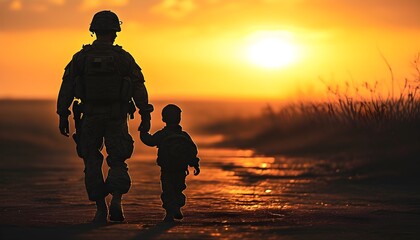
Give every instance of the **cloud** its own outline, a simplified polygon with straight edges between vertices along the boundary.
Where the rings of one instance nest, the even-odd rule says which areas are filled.
[[[20,0],[13,0],[10,4],[9,6],[10,10],[14,11],[18,11],[22,9],[22,4]]]
[[[83,10],[90,10],[102,7],[119,7],[126,6],[128,3],[129,5],[129,0],[83,0],[80,8]]]
[[[196,2],[192,0],[164,0],[160,3],[153,7],[152,11],[158,13],[160,13],[172,18],[180,18],[185,16],[196,9],[197,9],[198,6]]]
[[[27,10],[37,12],[43,12],[48,10],[48,5],[53,5],[60,6],[65,4],[65,0],[46,0],[28,1],[16,0],[12,0],[9,5],[9,9],[13,11],[19,11],[24,9]]]
[[[231,0],[227,1],[217,0],[166,0],[144,1],[114,0],[0,0],[0,31],[16,31],[40,29],[60,29],[67,28],[80,29],[88,24],[96,11],[107,9],[114,10],[123,21],[138,21],[154,28],[162,27],[197,26],[201,28],[208,26],[215,27],[228,25],[235,29],[240,26],[265,25],[269,26],[284,25],[306,28],[339,28],[343,29],[352,28],[418,29],[420,25],[418,14],[420,7],[420,0],[365,0],[343,1],[317,0]]]
[[[65,4],[65,0],[48,0],[49,3],[56,5],[64,5]]]
[[[399,28],[416,28],[420,27],[420,22],[418,17],[418,13],[420,10],[420,1],[416,0],[357,0],[349,1],[311,0],[301,0],[297,6],[301,11],[307,15],[307,18],[314,22],[321,22],[322,24],[326,24],[349,27],[347,26],[360,27],[373,27],[375,28],[380,27],[388,29],[396,27]]]

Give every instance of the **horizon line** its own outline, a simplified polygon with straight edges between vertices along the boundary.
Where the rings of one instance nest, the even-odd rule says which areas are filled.
[[[268,98],[252,97],[242,97],[244,98],[238,97],[153,97],[149,98],[149,102],[157,101],[158,102],[166,101],[168,102],[176,100],[177,101],[198,101],[196,102],[205,101],[214,101],[212,102],[223,101],[236,102],[240,101],[245,102],[261,102],[265,101],[278,102],[287,101],[284,99],[278,98],[274,98],[266,97]],[[0,101],[57,101],[57,98],[39,97],[12,97],[0,96]]]

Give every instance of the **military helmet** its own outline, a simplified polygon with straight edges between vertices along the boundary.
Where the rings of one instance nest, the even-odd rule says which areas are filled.
[[[113,31],[120,32],[121,30],[120,26],[122,22],[120,21],[119,20],[117,15],[111,11],[107,10],[103,11],[101,11],[96,13],[93,17],[89,30],[90,32],[103,31]]]
[[[178,123],[180,122],[181,112],[182,112],[180,108],[174,104],[169,104],[163,108],[162,113],[162,120],[167,123]]]

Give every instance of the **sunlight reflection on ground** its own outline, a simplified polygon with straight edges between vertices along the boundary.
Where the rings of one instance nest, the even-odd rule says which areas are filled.
[[[324,159],[273,157],[254,156],[252,151],[226,149],[220,150],[202,148],[200,152],[202,172],[199,176],[187,176],[187,204],[183,209],[185,217],[182,223],[169,226],[158,225],[164,214],[160,200],[159,168],[155,165],[155,157],[153,153],[136,155],[129,162],[130,174],[132,178],[132,189],[124,198],[124,207],[128,224],[111,224],[99,229],[85,230],[77,225],[86,223],[93,215],[94,207],[86,199],[83,182],[83,171],[80,158],[66,158],[58,160],[57,156],[39,158],[31,168],[10,167],[2,173],[1,190],[8,193],[2,200],[2,219],[8,219],[9,224],[23,226],[26,232],[36,231],[41,237],[48,233],[54,237],[63,234],[75,236],[79,239],[101,239],[105,237],[118,237],[122,239],[149,238],[158,236],[162,239],[220,238],[254,238],[275,239],[281,236],[322,236],[353,236],[354,232],[362,233],[368,237],[374,221],[373,230],[376,234],[396,236],[401,229],[405,229],[408,234],[415,234],[413,230],[418,222],[411,213],[419,212],[417,205],[412,204],[420,198],[418,193],[412,194],[401,186],[391,189],[386,185],[371,184],[365,181],[373,174],[360,172],[356,161],[339,161]],[[386,225],[397,216],[401,220],[396,231]],[[12,234],[22,232],[19,227],[6,229]],[[31,230],[29,226],[38,226]]]

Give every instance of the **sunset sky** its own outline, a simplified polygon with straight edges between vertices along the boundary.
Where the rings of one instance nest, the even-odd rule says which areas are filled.
[[[142,68],[151,98],[237,98],[263,99],[270,98],[288,99],[316,95],[323,91],[321,78],[329,82],[340,82],[353,81],[355,85],[367,81],[379,81],[385,88],[390,87],[390,74],[381,53],[391,65],[397,80],[413,77],[414,72],[412,61],[420,49],[420,0],[414,0],[198,0],[73,0],[0,0],[0,44],[1,48],[0,69],[0,98],[56,98],[64,68],[74,53],[81,49],[82,45],[94,41],[88,30],[93,14],[104,9],[115,11],[123,23],[115,43],[131,53]]]

